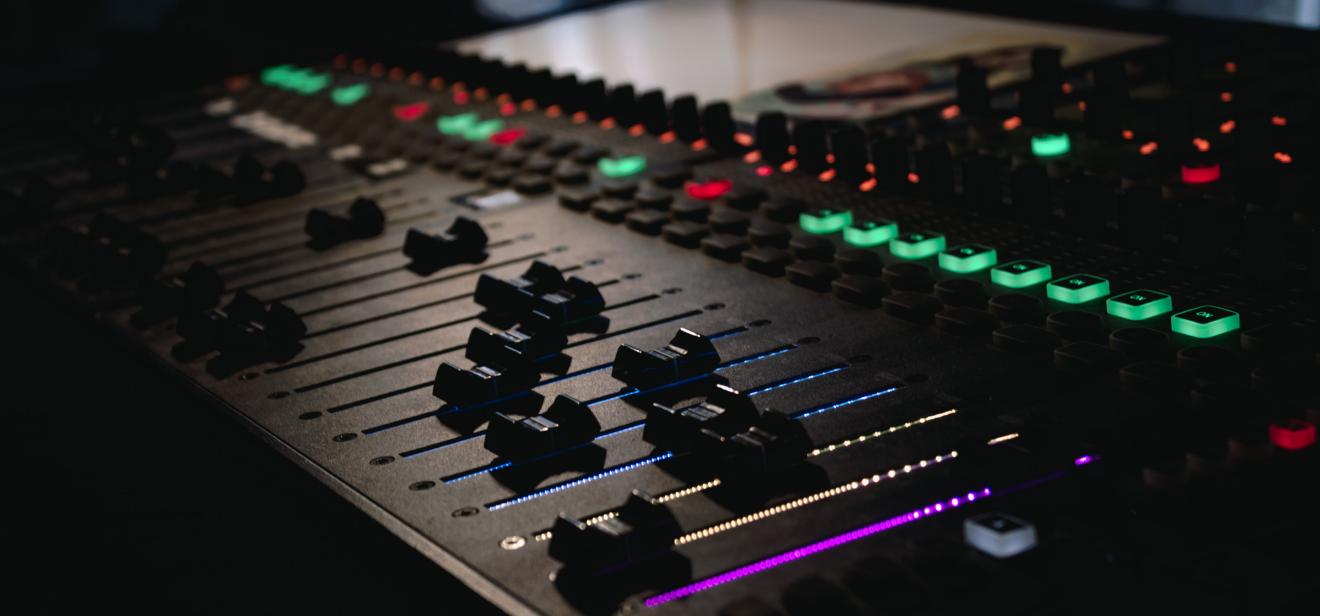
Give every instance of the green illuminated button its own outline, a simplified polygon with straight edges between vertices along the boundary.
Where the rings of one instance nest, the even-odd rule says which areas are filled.
[[[263,69],[261,73],[261,80],[263,84],[272,86],[285,87],[290,74],[297,69],[292,65],[284,64]]]
[[[1130,320],[1143,320],[1152,318],[1172,311],[1173,304],[1170,296],[1160,292],[1142,289],[1128,292],[1111,297],[1106,301],[1107,312],[1111,315]]]
[[[1240,318],[1238,313],[1220,307],[1205,305],[1175,314],[1171,319],[1172,328],[1174,332],[1197,338],[1209,338],[1240,329]]]
[[[471,141],[484,141],[488,139],[503,128],[504,122],[499,119],[490,119],[472,125],[462,132],[464,138]]]
[[[1043,158],[1048,158],[1062,156],[1068,153],[1071,148],[1070,137],[1065,133],[1056,133],[1054,134],[1042,134],[1033,136],[1031,140],[1031,148],[1034,155]]]
[[[799,219],[801,228],[809,233],[818,234],[826,234],[838,232],[852,223],[852,212],[848,210],[839,210],[828,208],[821,208],[801,213]]]
[[[995,249],[981,244],[967,244],[943,251],[939,255],[939,265],[942,269],[957,273],[969,273],[979,271],[994,266],[997,262],[997,253]]]
[[[330,85],[330,78],[328,75],[315,73],[309,70],[297,72],[292,84],[290,84],[290,88],[304,95],[313,95]]]
[[[929,257],[938,253],[946,248],[946,239],[942,234],[930,232],[909,232],[895,237],[890,243],[890,250],[893,255],[907,259],[917,259]]]
[[[994,267],[991,271],[991,279],[993,283],[1006,287],[1015,289],[1028,287],[1045,282],[1052,277],[1052,268],[1048,263],[1032,260],[1019,260]]]
[[[646,167],[646,160],[644,156],[637,155],[615,158],[603,157],[597,161],[598,170],[604,175],[611,178],[627,177],[642,172]]]
[[[438,131],[447,135],[459,135],[464,133],[478,123],[480,119],[479,115],[474,112],[461,113],[461,114],[439,117],[436,123]]]
[[[898,234],[898,224],[892,221],[883,219],[868,219],[866,220],[856,221],[844,228],[843,237],[848,244],[860,247],[871,247],[881,245],[888,242]]]
[[[1072,304],[1078,304],[1094,300],[1109,294],[1110,286],[1108,280],[1088,274],[1076,274],[1055,280],[1047,284],[1047,294],[1050,299]]]
[[[337,88],[332,90],[330,95],[332,100],[336,105],[343,106],[350,106],[356,103],[366,96],[369,92],[369,86],[365,83],[356,84]]]

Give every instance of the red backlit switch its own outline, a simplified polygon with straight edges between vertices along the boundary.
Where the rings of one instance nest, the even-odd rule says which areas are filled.
[[[394,116],[400,121],[409,122],[415,121],[424,115],[430,109],[430,103],[423,101],[414,103],[395,106],[393,109]]]
[[[495,145],[508,145],[514,143],[525,135],[527,131],[525,128],[517,127],[507,129],[494,133],[488,140]]]
[[[694,199],[703,200],[712,200],[720,197],[733,188],[733,181],[725,179],[714,179],[701,182],[690,182],[686,184],[685,189],[688,196]]]
[[[1307,421],[1294,419],[1271,424],[1269,428],[1269,436],[1271,441],[1276,447],[1287,450],[1294,451],[1305,449],[1313,445],[1316,440],[1316,430],[1315,425]]]

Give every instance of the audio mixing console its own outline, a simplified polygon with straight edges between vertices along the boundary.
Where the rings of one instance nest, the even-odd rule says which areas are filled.
[[[1320,283],[1316,198],[1316,39],[1271,28],[1217,36],[1180,33],[1077,62],[1057,46],[1023,46],[1021,78],[998,80],[991,53],[952,58],[945,88],[922,104],[860,119],[759,109],[443,47],[354,50],[325,60],[279,63],[170,97],[84,110],[58,134],[3,144],[3,246],[13,266],[87,315],[95,315],[124,347],[192,388],[499,608],[520,613],[1062,613],[1170,609],[1259,613],[1316,608],[1317,348]]]

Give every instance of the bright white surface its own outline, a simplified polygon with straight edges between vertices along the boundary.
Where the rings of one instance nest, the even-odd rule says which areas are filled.
[[[693,93],[703,100],[732,99],[785,82],[881,62],[885,59],[921,53],[932,48],[987,48],[1005,41],[1030,39],[1043,43],[1087,47],[1089,54],[1102,49],[1116,51],[1155,42],[1151,37],[914,7],[819,0],[647,0],[611,6],[466,40],[458,45],[462,50],[564,72],[603,77],[608,83],[633,82],[639,91],[662,86],[669,95]],[[1087,60],[1069,52],[1066,61]]]

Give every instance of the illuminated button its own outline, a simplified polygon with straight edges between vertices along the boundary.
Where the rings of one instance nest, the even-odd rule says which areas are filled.
[[[467,112],[462,114],[443,116],[437,119],[436,125],[439,132],[446,135],[460,135],[478,123],[480,119],[479,115],[474,112]]]
[[[642,172],[646,167],[646,160],[644,156],[638,155],[615,158],[603,157],[597,161],[598,170],[607,177],[613,178],[626,177]]]
[[[294,66],[286,64],[266,68],[262,70],[260,78],[263,84],[282,87],[287,81],[290,74],[296,70]]]
[[[1220,165],[1216,163],[1215,164],[1195,166],[1193,165],[1184,165],[1180,167],[1181,178],[1184,183],[1189,185],[1206,184],[1215,182],[1219,180],[1221,175]]]
[[[939,264],[942,269],[956,273],[969,273],[979,271],[994,266],[997,262],[997,253],[995,249],[981,244],[968,244],[945,250],[939,254]]]
[[[475,124],[465,130],[462,134],[464,138],[470,141],[486,141],[503,129],[504,123],[502,119],[490,119]]]
[[[410,122],[415,121],[425,114],[430,108],[430,103],[423,101],[400,105],[393,107],[393,114],[399,121]]]
[[[343,106],[350,106],[357,103],[369,93],[369,86],[363,83],[332,89],[331,94],[331,99],[336,105]]]
[[[898,235],[898,224],[892,221],[883,219],[868,219],[853,222],[843,229],[843,239],[849,244],[860,247],[871,247],[885,244]]]
[[[1062,156],[1070,152],[1071,145],[1069,136],[1065,133],[1057,133],[1055,134],[1042,134],[1033,136],[1031,140],[1031,148],[1034,155],[1040,158],[1050,158]]]
[[[1294,419],[1283,422],[1271,424],[1269,428],[1269,436],[1272,443],[1279,448],[1292,451],[1302,450],[1312,446],[1316,440],[1316,430],[1315,425],[1307,421]]]
[[[493,134],[489,138],[489,142],[496,145],[509,145],[515,143],[527,133],[527,129],[520,127],[516,127],[502,130]],[[510,152],[517,152],[515,149]]]
[[[1152,318],[1172,311],[1173,304],[1170,296],[1160,292],[1142,289],[1116,295],[1108,299],[1106,303],[1107,311],[1110,315],[1130,320],[1143,320]]]
[[[848,210],[839,210],[828,208],[820,208],[799,214],[799,222],[802,229],[810,233],[819,234],[827,234],[837,232],[848,226],[852,221],[852,212]]]
[[[733,188],[733,181],[725,179],[715,179],[702,182],[688,182],[685,186],[685,191],[690,198],[701,200],[711,200],[716,199],[722,196]]]
[[[1180,312],[1172,317],[1171,324],[1174,332],[1197,338],[1209,338],[1240,329],[1240,318],[1238,313],[1216,306],[1205,305]]]
[[[929,257],[938,253],[946,248],[946,239],[942,234],[930,232],[908,232],[895,237],[890,243],[890,250],[893,255],[907,259],[917,259]]]
[[[1023,288],[1043,283],[1049,280],[1052,275],[1052,268],[1048,263],[1032,260],[1019,260],[994,267],[991,271],[991,281],[998,285],[1014,289]]]
[[[1033,525],[1021,519],[1001,513],[986,513],[966,519],[963,526],[965,539],[968,544],[985,553],[998,558],[1007,558],[1032,549],[1037,543],[1037,532]]]
[[[1108,280],[1088,274],[1078,274],[1051,281],[1047,286],[1047,295],[1050,299],[1072,304],[1079,304],[1094,300],[1107,295],[1111,292]]]

